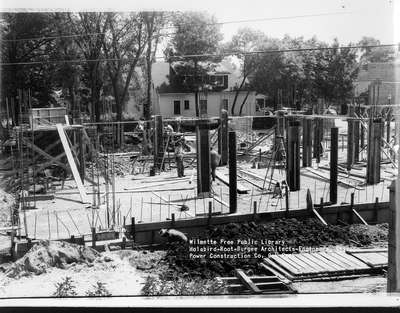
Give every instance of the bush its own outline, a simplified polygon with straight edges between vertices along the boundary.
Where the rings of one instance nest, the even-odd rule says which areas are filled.
[[[99,281],[98,282],[97,280],[96,285],[93,285],[93,289],[86,292],[86,295],[90,297],[108,297],[112,295],[106,287],[106,284]]]
[[[72,278],[67,276],[60,282],[55,284],[56,288],[56,290],[53,294],[53,296],[58,297],[72,297],[77,295],[76,290],[75,292],[76,287],[73,283],[73,282]]]
[[[142,294],[148,296],[173,295],[205,295],[222,294],[226,294],[226,287],[222,281],[215,279],[210,280],[197,278],[193,279],[183,278],[178,278],[171,280],[166,280],[152,276],[148,276],[145,284],[142,290]]]

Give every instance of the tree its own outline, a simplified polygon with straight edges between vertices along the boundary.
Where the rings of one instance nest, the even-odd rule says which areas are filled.
[[[235,108],[238,96],[245,86],[249,76],[253,74],[259,64],[260,60],[260,55],[256,54],[247,54],[255,51],[259,49],[263,40],[266,38],[265,34],[259,31],[254,30],[250,28],[240,28],[237,33],[233,36],[231,41],[224,47],[228,51],[234,53],[241,59],[242,63],[241,67],[242,75],[242,79],[239,86],[236,89],[235,96],[232,105],[231,110],[231,114],[234,115],[235,113]],[[243,108],[249,94],[249,88],[248,92],[240,107],[239,115],[241,115]]]
[[[362,53],[360,59],[360,65],[364,65],[371,62],[389,62],[395,60],[395,49],[392,47],[376,47],[372,48],[362,48],[361,51]],[[358,43],[358,45],[366,46],[379,45],[381,44],[379,40],[372,37],[364,36]]]
[[[109,59],[106,66],[108,75],[111,82],[116,108],[117,121],[122,121],[122,114],[123,106],[127,98],[129,86],[136,67],[141,59],[146,45],[146,35],[142,13],[134,13],[124,14],[110,12],[112,13],[107,13],[108,33],[103,38],[103,48],[106,58]]]
[[[199,67],[199,62],[204,61],[208,61],[215,62],[221,59],[208,56],[217,52],[219,43],[223,37],[220,29],[220,25],[216,23],[215,17],[202,12],[185,12],[176,14],[173,18],[173,24],[175,28],[174,35],[170,43],[165,52],[168,60],[180,61],[184,62],[181,68],[181,72],[185,73],[185,76],[193,78],[187,82],[189,88],[195,92],[195,102],[196,116],[199,116],[198,97],[198,90],[203,86],[202,79],[207,71],[206,67]]]
[[[143,116],[145,120],[150,120],[151,116],[152,100],[151,93],[152,95],[152,64],[155,60],[155,54],[157,50],[161,37],[161,30],[164,25],[166,21],[165,16],[163,12],[144,12],[143,15],[147,40],[146,61],[145,65],[146,71],[146,101],[143,106]]]
[[[85,12],[76,14],[68,13],[68,17],[73,34],[81,34],[84,36],[75,37],[75,42],[86,61],[83,64],[83,80],[90,89],[90,96],[92,119],[99,123],[100,119],[100,97],[104,82],[104,64],[99,60],[103,55],[102,50],[104,34],[107,30],[108,25],[106,13],[98,12]]]
[[[75,116],[81,111],[77,107],[77,103],[78,101],[76,96],[78,91],[80,81],[83,71],[83,66],[79,63],[68,62],[70,60],[75,60],[81,58],[82,54],[79,50],[79,48],[74,39],[70,37],[66,37],[65,34],[69,33],[69,27],[67,27],[69,19],[66,13],[54,13],[54,25],[56,25],[56,30],[60,37],[56,39],[57,48],[54,53],[53,58],[59,60],[64,60],[68,61],[64,63],[60,63],[56,70],[55,80],[58,86],[62,87],[63,93],[70,104],[70,108]]]
[[[46,105],[52,101],[52,93],[54,84],[53,80],[53,76],[55,69],[55,65],[48,62],[55,49],[54,39],[44,38],[53,30],[52,14],[48,13],[6,13],[2,16],[3,26],[3,37],[4,43],[1,48],[1,54],[2,62],[11,64],[2,67],[2,93],[7,96],[16,98],[18,89],[31,89],[32,101],[34,105],[38,104],[42,106]],[[19,108],[14,108],[14,119],[17,121]],[[19,63],[29,63],[36,62],[33,64],[16,64]]]

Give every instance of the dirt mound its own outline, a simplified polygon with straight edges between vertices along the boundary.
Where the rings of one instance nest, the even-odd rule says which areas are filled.
[[[385,224],[369,225],[354,224],[347,226],[347,230],[349,233],[359,245],[369,245],[375,242],[386,241],[388,240],[388,223],[383,223]]]
[[[12,195],[1,189],[0,190],[0,226],[4,226],[3,227],[12,225],[11,224],[10,213],[14,208],[16,203],[15,199]]]
[[[51,267],[64,268],[67,264],[76,263],[92,263],[100,254],[96,251],[88,247],[71,244],[65,242],[47,241],[42,241],[32,247],[25,256],[15,262],[5,273],[7,277],[15,278],[32,274],[38,275],[46,272]]]
[[[284,241],[284,245],[292,248],[295,252],[300,246],[307,247],[319,247],[333,245],[350,245],[365,246],[375,242],[380,242],[387,241],[388,235],[387,225],[383,224],[379,225],[354,225],[344,226],[332,225],[324,226],[318,220],[310,218],[305,220],[292,219],[280,219],[264,224],[257,224],[254,222],[245,223],[241,224],[237,223],[233,223],[211,227],[207,230],[197,236],[200,239],[214,239],[218,240],[222,238],[235,241],[238,239],[248,240],[246,239],[278,241]],[[240,268],[256,273],[259,271],[258,266],[259,260],[255,259],[224,259],[220,260],[208,259],[190,259],[187,245],[171,245],[167,255],[170,270],[182,273],[190,273],[191,276],[199,276],[203,278],[211,278],[217,275],[227,276],[227,274],[232,275],[235,268]]]

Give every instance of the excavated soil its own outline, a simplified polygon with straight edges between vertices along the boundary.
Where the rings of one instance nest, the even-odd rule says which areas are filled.
[[[387,224],[374,225],[351,225],[345,226],[331,225],[325,226],[315,219],[298,220],[293,218],[291,219],[280,219],[264,224],[258,224],[251,222],[242,224],[234,223],[212,227],[200,234],[197,238],[204,239],[214,239],[218,240],[221,238],[232,240],[245,239],[280,241],[284,241],[286,246],[295,248],[300,246],[304,247],[345,246],[361,247],[374,246],[383,246],[387,245],[388,235],[388,228]],[[258,263],[259,259],[225,259],[221,260],[201,259],[189,259],[188,254],[188,245],[176,244],[169,247],[167,257],[171,274],[177,272],[186,276],[206,278],[211,278],[217,276],[225,276],[234,275],[234,268],[241,268],[252,273],[259,273]]]

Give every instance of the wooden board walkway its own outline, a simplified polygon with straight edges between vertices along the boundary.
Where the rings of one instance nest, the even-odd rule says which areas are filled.
[[[291,286],[290,282],[277,276],[266,267],[268,274],[267,276],[248,276],[240,269],[235,269],[235,273],[236,277],[218,277],[217,279],[221,281],[225,284],[227,288],[229,293],[262,294],[287,293],[297,293]]]
[[[346,253],[356,258],[372,267],[377,268],[384,268],[388,266],[388,250],[386,249],[360,249],[356,250],[346,250]]]
[[[373,251],[367,252],[367,250],[360,252],[359,250],[353,251],[341,251],[337,251],[287,254],[282,254],[272,255],[264,260],[264,263],[276,270],[292,281],[313,280],[325,279],[352,276],[352,277],[379,272],[383,267],[387,266],[387,252],[380,252]]]

